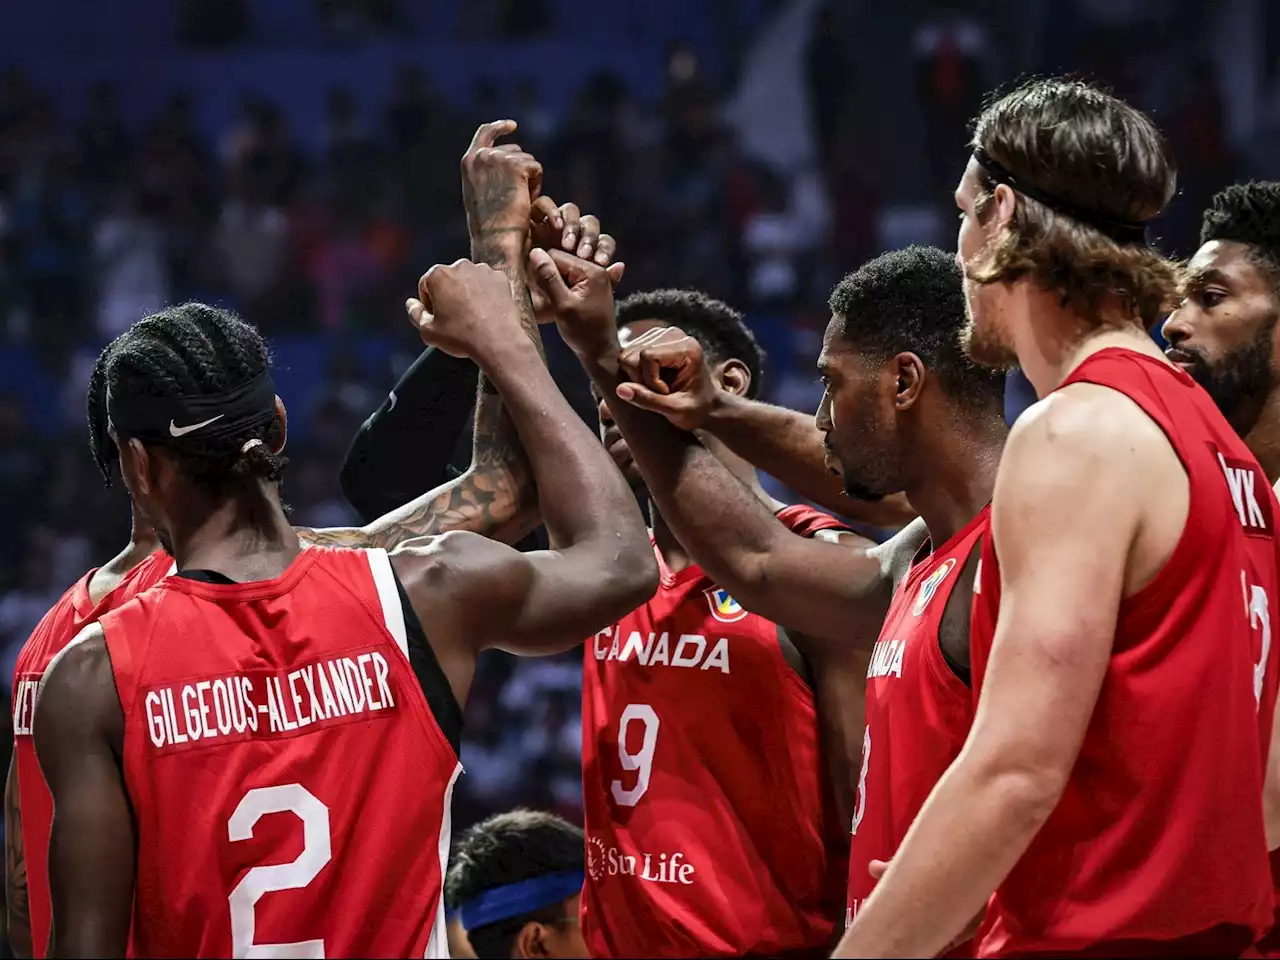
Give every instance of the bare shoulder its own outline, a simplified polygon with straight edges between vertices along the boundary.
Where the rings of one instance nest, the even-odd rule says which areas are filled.
[[[1076,383],[1068,386],[1033,404],[1018,420],[1012,429],[1006,447],[1006,458],[1011,453],[1016,456],[1065,454],[1072,457],[1089,456],[1112,458],[1116,455],[1137,452],[1152,445],[1168,448],[1169,443],[1160,427],[1129,397],[1109,387],[1087,383]]]
[[[451,531],[438,535],[411,539],[403,542],[388,552],[391,562],[408,590],[410,581],[425,586],[441,586],[451,580],[499,572],[510,572],[523,556],[512,548],[482,535],[464,531]]]
[[[36,746],[44,763],[48,746],[68,737],[79,739],[94,734],[115,736],[121,732],[123,715],[109,653],[102,627],[95,623],[86,627],[62,650],[53,658],[41,679],[36,698],[33,731]]]

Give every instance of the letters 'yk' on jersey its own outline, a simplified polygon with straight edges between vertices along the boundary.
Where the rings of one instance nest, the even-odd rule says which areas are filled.
[[[450,795],[460,768],[453,746],[439,726],[410,659],[409,617],[385,551],[306,548],[278,579],[237,584],[211,583],[176,575],[101,620],[126,719],[124,774],[137,821],[139,854],[132,936],[135,956],[446,956],[441,882],[448,852]]]
[[[1183,955],[1237,956],[1271,925],[1274,904],[1261,802],[1276,696],[1276,646],[1272,642],[1272,618],[1278,591],[1274,496],[1258,464],[1206,394],[1185,373],[1153,357],[1111,347],[1086,359],[1065,382],[1103,385],[1129,397],[1161,428],[1187,471],[1191,502],[1184,531],[1170,558],[1149,585],[1121,602],[1110,663],[1077,762],[1059,804],[991,902],[978,939],[980,956],[1093,949],[1102,953],[1122,941],[1129,955],[1156,955],[1178,947]],[[971,645],[974,688],[979,692],[1000,610],[1000,569],[989,538],[983,548],[972,618]]]
[[[825,786],[813,692],[784,657],[777,625],[748,612],[695,565],[673,574],[659,559],[663,582],[649,602],[588,641],[584,657],[584,797],[588,866],[582,899],[583,933],[594,957],[716,957],[812,950],[825,957],[839,917],[845,829],[836,816]],[[832,517],[799,505],[781,511],[778,518],[803,535],[839,525]]]

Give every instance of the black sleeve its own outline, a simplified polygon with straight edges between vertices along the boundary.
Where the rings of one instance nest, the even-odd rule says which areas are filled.
[[[382,406],[361,426],[352,443],[340,472],[340,485],[346,499],[365,522],[369,522],[459,475],[451,463],[456,448],[469,427],[477,388],[478,368],[471,360],[456,358],[430,347],[408,368]]]

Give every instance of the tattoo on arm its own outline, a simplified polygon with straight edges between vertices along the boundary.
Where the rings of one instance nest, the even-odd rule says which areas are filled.
[[[316,545],[356,548],[389,548],[413,539],[437,535],[453,530],[465,530],[501,540],[515,539],[530,526],[528,516],[536,503],[530,468],[509,419],[500,413],[501,401],[496,395],[482,394],[478,402],[471,468],[463,476],[387,514],[363,528],[296,528],[301,538]]]
[[[21,957],[32,957],[28,886],[19,801],[17,762],[15,756],[11,761],[4,792],[5,812],[6,877],[6,891],[9,939],[15,955]]]

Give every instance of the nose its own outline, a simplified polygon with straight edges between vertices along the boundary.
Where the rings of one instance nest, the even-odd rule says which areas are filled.
[[[1184,316],[1184,312],[1180,307],[1172,312],[1161,327],[1161,334],[1166,341],[1175,346],[1188,338],[1191,334],[1188,324]]]
[[[825,433],[832,429],[832,423],[830,413],[830,402],[829,393],[825,391],[815,414],[815,428]]]

